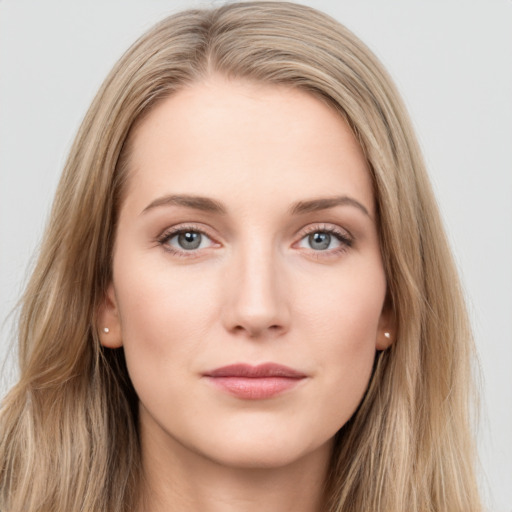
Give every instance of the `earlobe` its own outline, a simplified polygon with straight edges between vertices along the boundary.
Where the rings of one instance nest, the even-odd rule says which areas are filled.
[[[397,331],[396,326],[395,316],[392,308],[386,305],[379,320],[376,343],[376,350],[380,351],[385,350],[390,347],[395,340]]]
[[[113,284],[111,283],[106,290],[104,298],[98,309],[97,324],[96,328],[98,333],[101,345],[110,348],[120,348],[122,344],[121,327],[119,314]]]
[[[381,351],[386,350],[393,342],[393,336],[391,332],[389,331],[379,331],[377,340],[376,345],[376,350]]]

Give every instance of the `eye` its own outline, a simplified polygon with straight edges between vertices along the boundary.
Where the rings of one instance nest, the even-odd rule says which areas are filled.
[[[349,235],[333,228],[325,228],[319,229],[318,227],[313,229],[302,238],[300,240],[297,245],[299,248],[308,249],[319,252],[326,251],[334,251],[346,249],[352,245],[352,240]]]
[[[165,233],[163,237],[159,241],[166,249],[175,252],[191,252],[210,247],[215,243],[206,234],[196,229],[184,228]]]
[[[332,242],[339,244],[339,240],[335,239],[330,233],[320,232],[316,232],[305,237],[308,246],[314,250],[326,250],[334,247],[331,247]]]

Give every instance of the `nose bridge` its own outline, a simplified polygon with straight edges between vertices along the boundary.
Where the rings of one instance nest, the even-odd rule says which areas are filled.
[[[241,244],[233,258],[231,271],[233,272],[230,305],[229,324],[231,329],[242,330],[253,336],[258,335],[269,330],[274,331],[282,331],[286,329],[288,319],[286,298],[284,293],[284,276],[280,269],[280,260],[278,252],[271,241],[254,236],[245,243]]]

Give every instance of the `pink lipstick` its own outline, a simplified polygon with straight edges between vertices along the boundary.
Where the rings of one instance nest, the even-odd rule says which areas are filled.
[[[239,398],[249,400],[260,400],[270,398],[291,389],[297,385],[307,377],[304,373],[295,370],[285,366],[273,363],[266,363],[261,365],[253,366],[246,364],[234,364],[215,369],[204,374],[205,377],[213,384],[222,390]]]

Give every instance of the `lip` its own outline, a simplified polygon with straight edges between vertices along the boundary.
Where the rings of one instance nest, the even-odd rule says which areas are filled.
[[[274,363],[266,363],[255,366],[244,364],[235,364],[222,367],[206,372],[204,375],[212,384],[224,391],[241,399],[252,400],[261,400],[270,398],[281,394],[295,387],[307,377],[307,375],[290,367]]]

